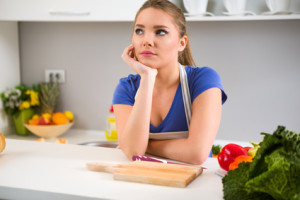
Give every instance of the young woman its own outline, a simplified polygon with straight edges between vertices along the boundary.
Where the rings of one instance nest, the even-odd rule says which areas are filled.
[[[190,50],[184,15],[180,9],[167,0],[147,0],[137,13],[134,24],[134,32],[132,38],[132,44],[125,49],[122,55],[123,60],[137,73],[121,79],[114,92],[113,103],[119,140],[119,146],[129,159],[134,155],[142,155],[146,153],[171,159],[194,164],[201,164],[206,160],[209,154],[218,130],[221,118],[222,106],[227,97],[223,90],[219,75],[213,69],[206,67],[199,68],[195,66]],[[191,120],[189,125],[186,116],[181,83],[179,66],[183,67],[181,71],[186,72],[191,102]],[[150,133],[179,132],[188,130],[188,137],[168,140],[150,140]]]

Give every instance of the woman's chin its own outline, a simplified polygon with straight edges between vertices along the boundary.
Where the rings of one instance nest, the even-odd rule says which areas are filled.
[[[155,62],[147,60],[142,59],[140,60],[139,61],[139,62],[151,68],[157,68],[154,66],[156,66]]]

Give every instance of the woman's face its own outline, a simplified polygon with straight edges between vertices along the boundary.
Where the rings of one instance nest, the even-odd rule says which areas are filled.
[[[183,51],[187,41],[187,37],[180,38],[178,29],[174,22],[172,17],[168,14],[161,10],[152,8],[148,8],[142,11],[141,11],[136,20],[133,36],[132,38],[132,42],[137,60],[147,66],[154,68],[161,68],[159,67],[177,63],[178,57],[178,52]]]

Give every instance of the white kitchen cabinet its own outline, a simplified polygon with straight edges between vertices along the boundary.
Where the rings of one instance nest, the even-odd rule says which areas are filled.
[[[141,6],[146,0],[68,0],[0,0],[0,21],[67,21],[75,21],[79,22],[98,21],[133,21],[136,13]],[[274,15],[238,16],[215,16],[211,17],[205,16],[187,17],[187,21],[241,21],[264,20],[283,20],[300,19],[300,14],[292,14],[290,15]]]
[[[52,0],[28,0],[24,1],[20,0],[0,0],[0,20],[11,21],[133,21],[135,14],[141,6],[146,0],[108,0]]]
[[[8,88],[11,88],[20,83],[20,69],[19,55],[18,32],[18,26],[17,22],[0,22],[0,93],[4,91]],[[8,116],[4,112],[4,110],[1,99],[0,101],[0,133],[6,133],[11,131],[9,124],[9,120]]]

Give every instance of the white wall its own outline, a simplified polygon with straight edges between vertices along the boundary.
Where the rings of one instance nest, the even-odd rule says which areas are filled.
[[[207,65],[213,67],[220,73],[224,83],[224,87],[228,95],[228,101],[223,105],[224,111],[220,132],[218,137],[223,139],[240,138],[246,140],[259,140],[259,132],[265,132],[272,133],[276,129],[277,125],[285,125],[288,129],[300,132],[300,120],[299,116],[300,104],[300,92],[299,88],[300,84],[300,20],[288,21],[281,21],[226,22],[196,23],[189,23],[193,52],[199,66]]]
[[[20,72],[19,55],[18,32],[18,26],[17,22],[0,22],[0,93],[4,91],[8,88],[11,88],[20,83]],[[0,99],[0,133],[3,133],[7,134],[10,130],[11,124],[11,119],[5,114],[1,99]]]
[[[225,90],[228,95],[228,100],[224,105],[223,118],[217,139],[252,140],[257,141],[261,139],[260,132],[273,132],[278,125],[285,125],[290,129],[300,132],[300,122],[299,117],[300,103],[299,80],[300,70],[300,20],[276,21],[207,22],[189,22],[188,26],[193,54],[198,66],[209,66],[218,71],[222,78]],[[22,22],[20,26],[20,39],[22,78],[23,82],[30,85],[44,80],[44,69],[66,69],[66,83],[61,85],[60,105],[58,109],[62,111],[68,109],[73,111],[76,117],[75,128],[101,130],[105,129],[105,123],[112,97],[113,91],[120,78],[132,72],[121,59],[121,54],[123,50],[130,42],[132,23],[52,23]]]

